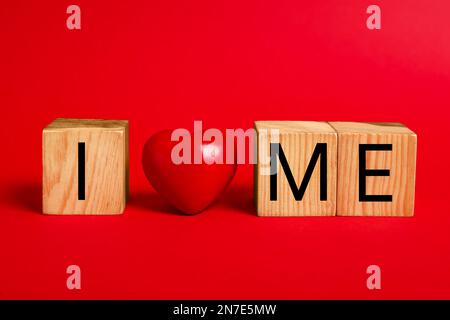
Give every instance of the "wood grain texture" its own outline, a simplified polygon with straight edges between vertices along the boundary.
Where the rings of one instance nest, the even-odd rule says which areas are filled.
[[[258,161],[255,167],[255,202],[259,216],[334,216],[336,212],[337,149],[337,135],[331,126],[324,122],[294,121],[256,121],[255,126],[258,137],[257,142]],[[320,187],[320,162],[317,163],[302,200],[297,201],[294,197],[279,161],[278,162],[277,173],[278,197],[277,201],[270,201],[270,176],[267,171],[269,167],[268,159],[270,158],[270,142],[277,142],[276,136],[271,133],[271,129],[279,129],[279,142],[283,149],[298,187],[304,177],[305,172],[317,143],[327,143],[327,201],[321,201],[319,193]],[[266,163],[260,160],[266,157]]]
[[[338,172],[337,195],[337,215],[342,216],[412,216],[414,209],[414,199],[416,164],[417,135],[402,124],[394,123],[367,123],[345,122],[329,122],[338,134]],[[373,195],[392,195],[392,202],[359,202],[359,144],[392,144],[392,151],[366,151],[366,169],[390,169],[390,176],[386,177],[370,176],[366,178],[366,194]]]
[[[125,207],[128,190],[129,167],[128,148],[128,121],[103,120],[57,119],[43,130],[43,213],[48,214],[59,214],[63,215],[74,214],[86,214],[97,215],[122,213]],[[86,153],[85,170],[85,190],[86,196],[85,200],[78,200],[78,142],[85,142]]]

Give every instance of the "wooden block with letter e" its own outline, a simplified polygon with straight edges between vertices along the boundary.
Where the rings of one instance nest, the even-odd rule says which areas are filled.
[[[338,134],[338,167],[337,200],[337,215],[342,216],[413,216],[414,200],[416,161],[417,138],[416,134],[402,124],[392,123],[330,122]]]
[[[336,212],[337,151],[337,135],[333,128],[326,122],[298,121],[255,121],[255,127],[257,134],[257,150],[258,160],[255,166],[255,199],[258,216],[334,216]]]
[[[47,214],[90,214],[95,215],[118,214],[122,213],[125,207],[128,190],[128,122],[116,120],[90,120],[68,119],[56,119],[43,130],[43,212]]]

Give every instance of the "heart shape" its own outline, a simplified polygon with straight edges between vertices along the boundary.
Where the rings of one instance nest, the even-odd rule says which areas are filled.
[[[165,130],[157,133],[149,138],[144,147],[142,161],[145,174],[147,178],[154,188],[175,207],[187,214],[195,214],[204,210],[219,197],[231,181],[235,174],[237,167],[236,162],[230,164],[212,163],[211,159],[222,155],[225,163],[225,152],[223,144],[215,141],[207,143],[203,142],[197,146],[195,146],[192,139],[191,148],[193,156],[196,148],[200,148],[203,159],[202,164],[194,164],[192,160],[189,165],[185,163],[175,164],[172,160],[172,154],[173,148],[180,142],[176,141],[171,141],[172,130]]]

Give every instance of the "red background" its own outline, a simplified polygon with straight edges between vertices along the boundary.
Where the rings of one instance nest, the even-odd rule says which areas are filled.
[[[61,1],[3,1],[0,5],[0,102],[2,117],[1,131],[0,276],[0,298],[142,298],[149,299],[266,298],[271,299],[340,298],[450,298],[450,214],[447,190],[448,183],[450,75],[449,2],[445,0],[425,1],[258,1],[159,1],[76,1],[82,12],[82,31],[71,31],[66,28],[66,7],[72,3]],[[206,127],[251,128],[254,119],[402,121],[419,135],[415,218],[257,218],[252,205],[252,166],[241,166],[231,186],[215,206],[198,216],[179,216],[153,191],[145,179],[140,162],[142,147],[149,136],[160,129],[192,126],[194,120],[203,120]],[[41,130],[56,117],[129,119],[130,123],[131,198],[124,215],[112,217],[56,217],[41,215]],[[366,287],[366,266],[377,263],[382,269],[382,290],[369,291]],[[82,271],[82,291],[71,291],[66,288],[66,266],[78,264]],[[366,29],[366,7],[375,3],[382,8],[382,31]]]

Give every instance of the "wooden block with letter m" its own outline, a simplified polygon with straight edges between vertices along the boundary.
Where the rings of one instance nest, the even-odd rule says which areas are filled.
[[[116,120],[91,120],[69,119],[56,119],[43,130],[43,212],[47,214],[59,214],[64,215],[73,214],[88,215],[119,214],[124,211],[128,190],[128,122]]]
[[[336,212],[337,151],[337,135],[334,129],[326,122],[299,121],[255,121],[255,127],[257,134],[257,163],[255,167],[255,199],[258,216],[334,216]]]

